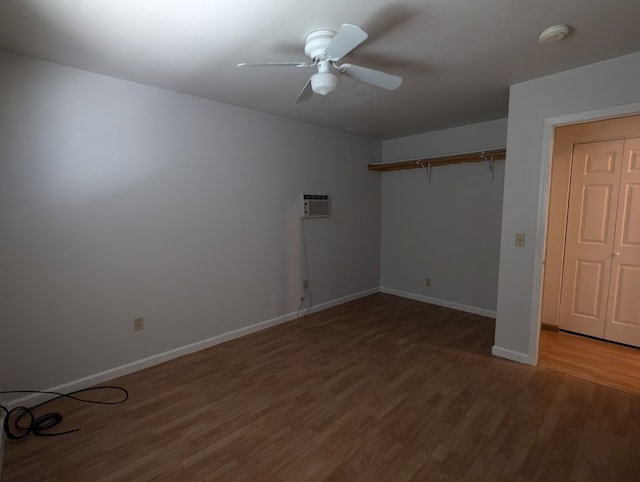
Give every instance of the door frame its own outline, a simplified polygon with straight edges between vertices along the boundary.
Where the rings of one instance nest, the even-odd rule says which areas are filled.
[[[538,195],[538,203],[532,289],[529,338],[529,364],[538,365],[540,328],[541,324],[541,313],[545,258],[547,235],[547,227],[553,146],[555,128],[561,126],[628,116],[640,114],[640,103],[635,103],[620,106],[553,117],[545,118],[544,122],[540,176]]]

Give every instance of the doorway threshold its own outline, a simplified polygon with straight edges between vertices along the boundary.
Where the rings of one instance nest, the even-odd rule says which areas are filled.
[[[634,395],[640,396],[640,349],[628,346],[563,331],[556,332],[541,330],[540,334],[539,357],[539,366],[562,372],[569,375],[586,380]]]

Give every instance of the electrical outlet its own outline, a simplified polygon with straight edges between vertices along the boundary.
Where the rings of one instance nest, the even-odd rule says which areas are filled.
[[[144,329],[144,320],[142,316],[134,318],[133,322],[135,331],[139,331]]]
[[[430,278],[426,278],[425,281],[425,287],[429,288],[430,286],[431,288],[431,280]]]
[[[303,289],[306,289],[308,286],[308,282],[305,278],[305,280],[303,280],[302,285]]]
[[[525,245],[525,234],[523,233],[516,233],[515,238],[515,246],[518,247],[524,247]]]

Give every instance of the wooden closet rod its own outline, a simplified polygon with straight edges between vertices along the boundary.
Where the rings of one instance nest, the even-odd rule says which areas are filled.
[[[439,166],[451,164],[456,164],[466,162],[474,162],[489,161],[492,157],[494,161],[496,160],[504,160],[506,157],[506,148],[493,149],[482,151],[471,152],[442,156],[401,161],[397,161],[369,164],[368,169],[372,171],[378,171],[383,172],[388,171],[409,169],[422,168],[429,165],[434,166]]]

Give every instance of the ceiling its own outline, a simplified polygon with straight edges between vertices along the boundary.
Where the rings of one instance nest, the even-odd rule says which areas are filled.
[[[385,139],[505,117],[508,109],[508,85],[640,50],[640,0],[414,0],[320,0],[3,0],[0,4],[0,48],[73,67],[376,138]],[[325,97],[315,95],[307,102],[295,103],[299,92],[314,72],[314,68],[236,68],[239,62],[306,61],[303,50],[306,33],[321,28],[338,29],[342,23],[356,24],[369,33],[368,40],[342,60],[403,76],[403,85],[395,91],[388,91],[341,76],[337,92]],[[574,31],[562,42],[551,45],[538,44],[537,36],[545,27],[566,22]]]

